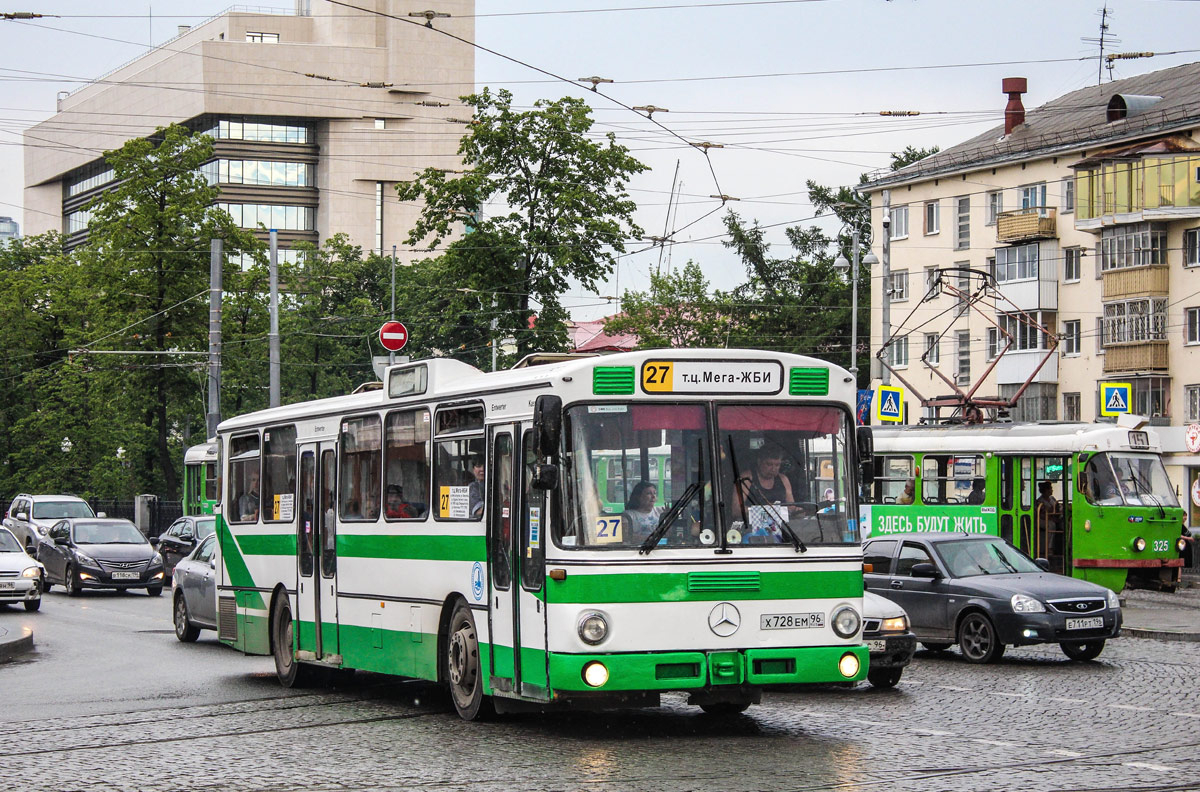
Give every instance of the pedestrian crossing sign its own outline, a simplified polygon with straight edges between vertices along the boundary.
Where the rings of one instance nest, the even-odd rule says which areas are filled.
[[[1100,411],[1102,416],[1109,417],[1130,413],[1131,385],[1128,383],[1100,382],[1101,396]]]
[[[904,395],[903,388],[890,386],[879,386],[876,396],[876,407],[875,416],[878,421],[900,423],[903,419]]]

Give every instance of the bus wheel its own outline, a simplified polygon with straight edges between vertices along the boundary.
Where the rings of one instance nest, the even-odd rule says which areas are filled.
[[[731,716],[739,714],[747,710],[752,702],[748,701],[729,701],[708,703],[699,705],[703,712],[712,716]]]
[[[1004,651],[1004,644],[1000,643],[992,622],[982,613],[970,613],[963,621],[959,629],[959,646],[964,657],[968,662],[981,664],[994,662],[1000,658]]]
[[[490,714],[491,702],[484,696],[480,655],[476,627],[469,607],[461,601],[455,605],[449,625],[446,650],[444,659],[445,674],[455,708],[461,718],[470,721],[483,718]]]
[[[943,652],[949,649],[952,645],[952,643],[933,642],[922,642],[922,646],[927,650],[933,652]]]
[[[1094,659],[1100,655],[1104,648],[1105,644],[1104,640],[1077,643],[1063,643],[1059,645],[1066,656],[1072,660],[1079,661],[1089,661]]]
[[[272,620],[273,630],[273,653],[277,675],[280,682],[286,688],[301,688],[312,684],[318,675],[316,669],[296,661],[293,652],[293,638],[294,624],[287,596],[278,596],[275,601]]]

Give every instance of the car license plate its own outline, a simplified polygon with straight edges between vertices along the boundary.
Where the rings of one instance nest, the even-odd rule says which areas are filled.
[[[760,615],[760,630],[819,628],[824,627],[824,614],[819,612],[806,613],[766,614]]]
[[[1088,618],[1070,618],[1066,619],[1066,630],[1093,629],[1104,627],[1103,621],[1103,617],[1092,617]]]
[[[866,643],[867,647],[870,652],[883,652],[887,650],[887,644],[886,640],[868,640]]]
[[[135,580],[140,577],[140,573],[133,571],[113,571],[111,574],[112,579],[117,580]]]
[[[9,581],[0,581],[0,590],[8,590],[15,589],[15,582]]]

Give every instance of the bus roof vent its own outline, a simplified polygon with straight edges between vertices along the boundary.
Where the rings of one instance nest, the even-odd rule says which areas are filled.
[[[598,366],[593,369],[593,393],[601,395],[632,395],[635,391],[635,369],[631,366],[616,367],[612,366]]]
[[[829,395],[829,368],[796,367],[790,369],[789,388],[789,395]]]

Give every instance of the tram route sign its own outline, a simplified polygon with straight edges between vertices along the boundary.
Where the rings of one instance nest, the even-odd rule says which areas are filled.
[[[903,421],[904,388],[880,385],[877,390],[875,416],[878,421],[885,422],[899,423]]]
[[[1131,394],[1132,389],[1130,383],[1108,382],[1100,382],[1101,395],[1101,415],[1107,417],[1115,416],[1131,412],[1130,408]]]
[[[404,324],[398,321],[393,320],[384,323],[379,330],[379,337],[381,345],[389,351],[394,352],[401,350],[406,344],[408,340],[408,331]]]

